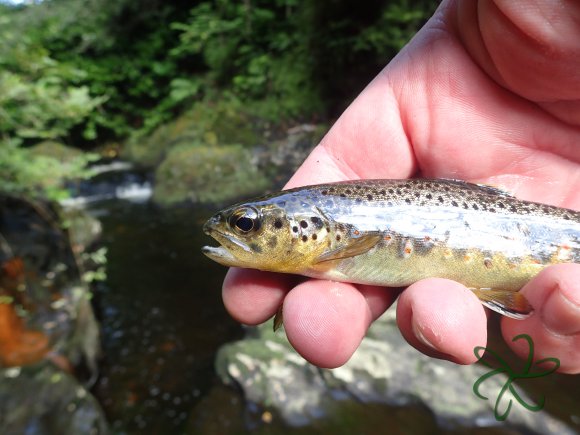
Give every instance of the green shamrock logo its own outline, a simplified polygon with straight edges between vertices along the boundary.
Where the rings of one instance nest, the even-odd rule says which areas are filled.
[[[536,412],[544,408],[545,400],[544,396],[540,397],[537,404],[528,403],[523,399],[515,388],[513,382],[518,379],[525,379],[543,377],[555,372],[560,367],[560,361],[556,358],[551,357],[542,359],[533,364],[534,346],[533,342],[530,336],[526,334],[521,334],[513,337],[513,342],[522,339],[527,341],[529,349],[527,360],[522,373],[515,373],[501,357],[495,351],[480,346],[474,347],[474,353],[478,360],[488,367],[493,368],[492,365],[483,359],[485,351],[491,355],[500,363],[500,367],[493,370],[479,378],[473,385],[473,391],[476,396],[484,400],[489,400],[479,392],[480,385],[488,379],[497,374],[506,373],[508,377],[497,398],[494,409],[494,415],[497,421],[505,421],[510,413],[512,406],[512,399],[510,398],[506,410],[501,415],[499,410],[501,401],[505,393],[509,390],[513,396],[522,406],[530,411]],[[554,363],[551,369],[542,371],[530,372],[532,365],[538,366],[548,362]]]

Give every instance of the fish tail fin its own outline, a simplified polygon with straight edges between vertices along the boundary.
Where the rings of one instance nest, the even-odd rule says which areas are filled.
[[[511,291],[489,288],[470,288],[480,300],[482,304],[494,311],[511,318],[518,319],[523,319],[529,316],[534,310],[529,302],[524,295],[516,291]]]

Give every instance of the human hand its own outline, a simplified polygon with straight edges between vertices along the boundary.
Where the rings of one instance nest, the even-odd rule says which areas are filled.
[[[580,4],[572,1],[562,4],[529,0],[524,2],[498,1],[457,2],[452,0],[443,2],[435,15],[407,46],[354,101],[289,182],[287,187],[360,178],[406,178],[410,177],[453,178],[500,186],[520,198],[580,210],[580,39]],[[399,290],[309,279],[252,270],[231,269],[224,282],[223,300],[232,316],[245,324],[258,324],[270,318],[284,301],[284,324],[289,341],[304,358],[321,367],[336,367],[345,363],[357,348],[371,323],[395,301]],[[474,347],[486,345],[486,312],[476,297],[463,285],[444,279],[425,279],[410,286],[400,294],[397,312],[398,325],[409,343],[427,355],[467,364],[475,362]],[[537,310],[526,320],[501,319],[504,338],[524,358],[528,349],[510,341],[516,334],[527,333],[535,340],[536,358],[559,357],[561,373],[580,373],[580,264],[551,265],[521,290]]]

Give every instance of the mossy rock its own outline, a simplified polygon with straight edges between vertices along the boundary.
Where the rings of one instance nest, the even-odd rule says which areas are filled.
[[[201,102],[175,120],[159,127],[147,137],[133,138],[126,143],[121,153],[122,157],[142,166],[152,167],[158,165],[173,148],[180,146],[193,144],[210,146],[220,144],[237,144],[250,147],[259,143],[262,139],[256,122],[241,104],[231,101],[221,101],[216,103],[206,102]]]
[[[49,157],[60,161],[64,163],[70,162],[82,156],[83,152],[77,149],[65,146],[61,143],[54,141],[43,141],[28,149],[32,156],[36,156]]]
[[[268,178],[255,167],[251,160],[251,152],[240,145],[212,146],[204,145],[180,145],[170,150],[165,159],[159,166],[155,173],[155,186],[153,196],[153,200],[159,204],[166,205],[182,202],[211,203],[224,203],[234,199],[259,193],[265,190],[270,184]]]

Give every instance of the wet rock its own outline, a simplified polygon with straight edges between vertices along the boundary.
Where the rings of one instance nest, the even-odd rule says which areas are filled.
[[[420,353],[405,342],[398,331],[392,310],[373,325],[360,347],[348,363],[337,369],[319,369],[306,362],[291,349],[283,334],[277,335],[271,332],[269,324],[253,329],[246,339],[224,346],[219,352],[216,364],[218,373],[225,383],[240,387],[248,401],[274,409],[291,425],[309,425],[316,417],[340,418],[332,415],[333,404],[338,400],[352,400],[371,403],[383,403],[395,406],[423,405],[436,416],[438,424],[443,427],[499,426],[494,417],[495,400],[508,380],[506,374],[495,375],[482,383],[480,392],[491,400],[486,401],[476,397],[473,391],[474,382],[492,370],[482,365],[461,366],[445,361],[432,359]],[[577,428],[556,418],[546,411],[530,412],[514,400],[508,420],[501,423],[501,428],[523,428],[530,433],[545,433],[574,434]],[[509,395],[502,399],[501,410],[509,404]],[[534,403],[525,393],[521,392],[528,403]]]
[[[90,302],[91,292],[82,279],[83,264],[77,250],[86,248],[99,233],[99,226],[91,219],[82,220],[78,215],[69,221],[69,232],[62,230],[56,209],[44,203],[0,195],[0,433],[105,433],[106,427],[102,412],[94,399],[71,374],[85,372],[84,381],[90,386],[97,374],[96,360],[99,353],[99,329]],[[82,236],[78,231],[89,231]]]
[[[33,366],[13,368],[0,371],[0,432],[4,434],[69,435],[87,434],[94,435],[108,434],[107,424],[100,407],[92,395],[71,376],[49,362],[44,362]]]
[[[303,161],[320,139],[325,128],[312,125],[301,125],[289,130],[285,138],[271,142],[262,146],[245,147],[240,145],[214,145],[184,144],[172,148],[155,172],[155,184],[153,198],[158,204],[165,205],[182,202],[207,203],[220,204],[230,202],[239,198],[257,195],[273,188],[281,188],[284,183]]]
[[[166,205],[182,202],[207,203],[220,203],[240,196],[256,194],[266,189],[269,184],[268,179],[250,161],[251,152],[239,145],[219,146],[184,145],[172,149],[163,162],[156,170],[153,200],[159,204]]]

